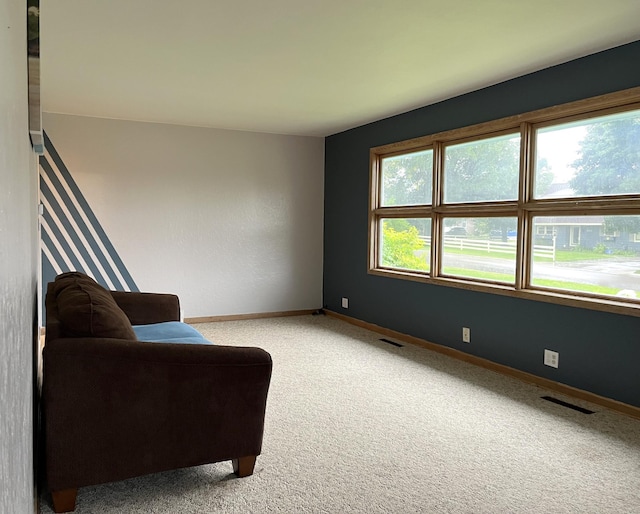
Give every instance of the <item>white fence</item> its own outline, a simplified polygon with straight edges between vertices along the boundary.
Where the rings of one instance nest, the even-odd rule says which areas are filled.
[[[482,251],[488,253],[499,253],[516,256],[516,243],[513,241],[502,241],[462,238],[450,236],[444,236],[443,241],[444,247],[455,248],[461,250],[471,250]],[[555,261],[555,246],[533,245],[533,251],[534,257],[545,258]],[[430,246],[431,240],[430,236],[420,236],[420,239]]]

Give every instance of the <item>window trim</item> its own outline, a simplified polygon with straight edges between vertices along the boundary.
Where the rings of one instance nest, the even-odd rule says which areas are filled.
[[[626,214],[640,214],[640,201],[632,195],[539,199],[534,198],[535,129],[640,109],[640,87],[625,90],[473,125],[371,148],[370,153],[370,177],[368,257],[368,274],[417,281],[435,285],[459,288],[640,317],[640,299],[618,299],[583,293],[576,294],[530,286],[531,271],[530,254],[533,241],[533,218],[537,215],[557,215],[565,213],[575,216],[601,214],[613,215]],[[514,286],[498,283],[440,275],[440,265],[443,217],[513,216],[517,218],[516,276]],[[443,204],[444,146],[504,135],[508,133],[520,133],[521,142],[518,200]],[[381,158],[421,151],[433,148],[434,160],[432,182],[433,200],[432,205],[380,207],[381,178]],[[438,243],[431,245],[430,273],[418,272],[389,268],[379,265],[381,219],[396,217],[430,217],[432,221],[432,240]]]

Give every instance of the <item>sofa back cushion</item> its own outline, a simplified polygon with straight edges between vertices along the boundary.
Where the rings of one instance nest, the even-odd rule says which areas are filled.
[[[56,299],[61,328],[61,335],[68,337],[103,337],[136,340],[136,336],[131,324],[125,313],[118,306],[108,290],[104,288],[87,275],[77,272],[70,272],[59,275],[55,280],[53,286],[53,293]]]

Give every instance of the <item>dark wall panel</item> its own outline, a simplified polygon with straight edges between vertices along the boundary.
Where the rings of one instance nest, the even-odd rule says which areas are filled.
[[[369,151],[371,147],[491,120],[633,87],[640,86],[640,45],[638,41],[422,108],[331,136],[326,141],[325,180],[324,302],[329,309],[369,322],[473,354],[524,371],[640,407],[640,375],[636,370],[640,358],[640,318],[612,314],[496,295],[370,275],[367,271],[367,216],[369,188]],[[555,369],[542,365],[544,348],[560,352],[560,367]],[[472,327],[472,344],[461,344],[461,326]],[[341,309],[341,297],[349,297],[349,310]]]

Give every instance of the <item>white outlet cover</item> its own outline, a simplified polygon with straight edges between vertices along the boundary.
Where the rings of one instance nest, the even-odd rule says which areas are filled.
[[[559,362],[559,353],[557,352],[545,349],[544,354],[544,364],[551,367],[558,368]]]
[[[343,296],[342,301],[342,307],[346,309],[348,309],[348,298],[344,298]]]

